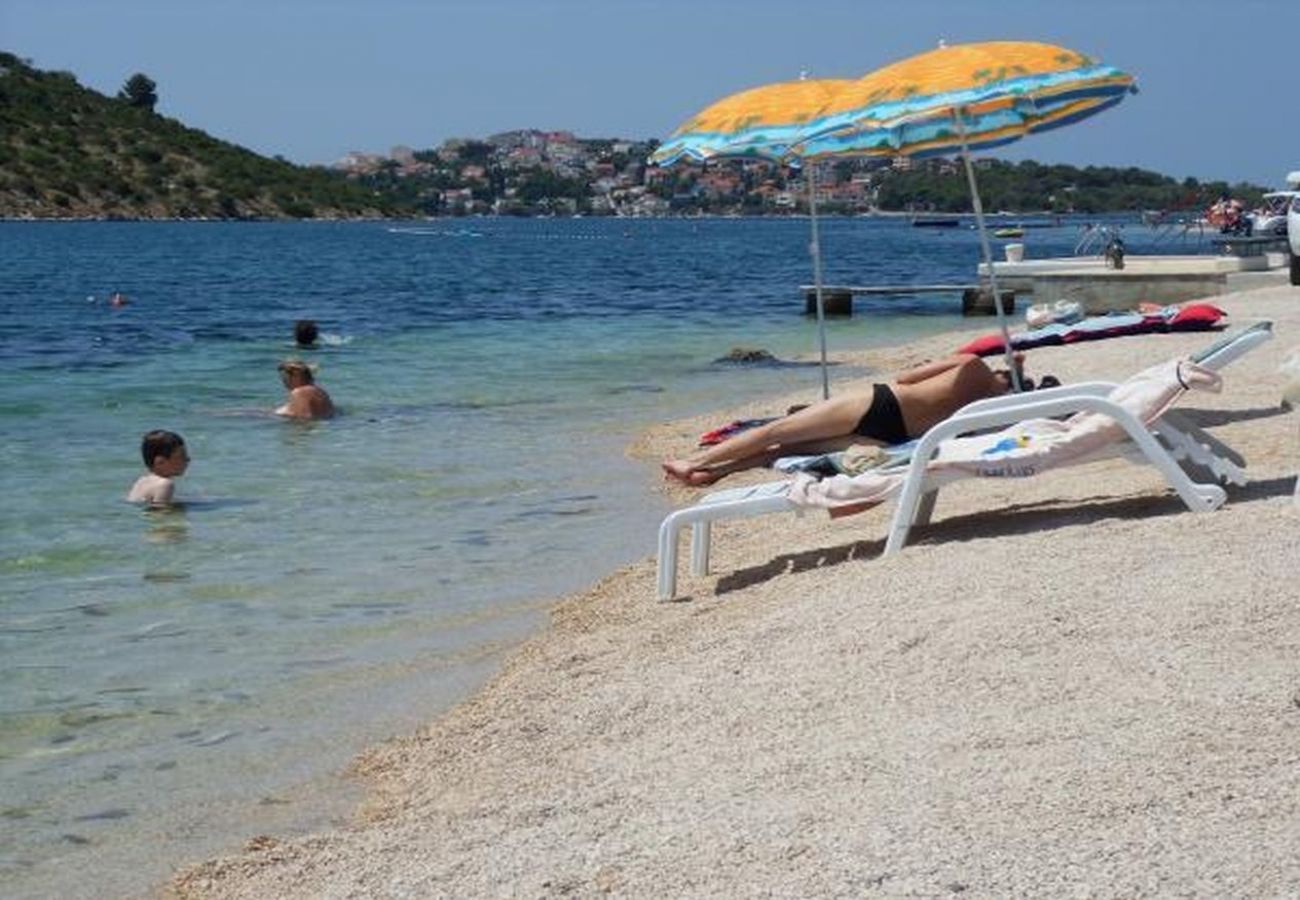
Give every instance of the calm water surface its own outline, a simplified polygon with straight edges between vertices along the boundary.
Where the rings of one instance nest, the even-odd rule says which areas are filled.
[[[642,425],[777,391],[820,388],[815,368],[738,369],[712,362],[735,345],[762,346],[784,358],[814,358],[817,337],[795,288],[809,279],[806,220],[478,220],[407,223],[0,223],[0,463],[6,504],[0,522],[0,876],[17,896],[124,894],[164,878],[175,864],[231,847],[255,832],[291,833],[343,815],[352,798],[327,778],[367,743],[417,727],[480,683],[507,648],[540,625],[547,600],[651,552],[663,502],[650,490],[655,474],[624,459],[623,448]],[[978,249],[971,232],[911,229],[901,222],[831,219],[823,228],[828,283],[971,281]],[[867,314],[829,323],[832,350],[890,343],[961,325],[953,296],[861,303]],[[327,339],[308,356],[342,413],[329,423],[288,423],[266,413],[283,398],[274,365],[295,352],[288,338],[298,317],[317,318]],[[121,500],[140,468],[139,435],[153,427],[181,432],[194,460],[177,493],[189,503],[176,512],[143,512]],[[1075,228],[1030,232],[1031,255],[1069,252]],[[106,305],[114,289],[131,296],[125,309]]]

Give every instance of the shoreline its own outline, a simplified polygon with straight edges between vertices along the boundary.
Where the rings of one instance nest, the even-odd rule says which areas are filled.
[[[589,218],[597,220],[638,220],[719,219],[809,219],[808,213],[786,213],[736,214],[716,213],[693,215],[655,215],[577,214],[560,216],[540,214],[527,216],[493,213],[468,213],[463,215],[379,216],[245,217],[207,217],[99,215],[75,216],[29,216],[0,214],[0,223],[77,222],[115,222],[132,223],[155,222],[188,223],[271,223],[280,222],[311,223],[419,221],[448,222],[468,219],[541,220],[552,218]],[[877,209],[860,212],[819,212],[818,219],[901,219],[932,217],[974,219],[971,213],[945,213]],[[1126,216],[1138,220],[1142,211],[1122,210],[1059,213],[1048,211],[1021,211],[1001,210],[985,213],[987,219],[1030,217],[1079,220],[1090,218]]]
[[[1294,288],[1278,287],[1212,298],[1231,312],[1230,329],[1262,317],[1275,320],[1278,337],[1228,369],[1224,395],[1194,395],[1182,403],[1246,454],[1253,481],[1213,514],[1188,514],[1148,468],[1107,461],[1016,484],[981,482],[949,491],[917,545],[888,560],[877,559],[889,510],[839,520],[774,516],[717,526],[714,576],[682,580],[683,603],[655,603],[653,559],[641,559],[554,603],[548,627],[515,650],[484,688],[415,734],[367,750],[348,768],[369,793],[351,826],[297,841],[252,836],[245,853],[186,869],[164,889],[173,896],[456,895],[506,893],[714,894],[727,892],[834,895],[933,893],[970,889],[980,896],[1102,886],[1118,891],[1269,893],[1295,881],[1300,834],[1292,737],[1296,686],[1287,660],[1300,640],[1300,615],[1291,610],[1290,567],[1300,543],[1289,495],[1297,459],[1294,420],[1276,413],[1277,367],[1300,328]],[[1211,342],[1212,333],[1126,337],[1030,353],[1030,372],[1074,379],[1121,375]],[[783,398],[767,398],[728,410],[649,427],[627,452],[648,465],[720,419],[783,408]],[[958,332],[842,356],[884,372],[951,350]],[[671,487],[675,505],[700,493]]]

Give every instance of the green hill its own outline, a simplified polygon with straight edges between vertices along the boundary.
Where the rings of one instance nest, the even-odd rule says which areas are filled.
[[[215,138],[124,99],[107,97],[78,83],[72,73],[40,71],[13,54],[0,52],[0,216],[147,218],[173,217],[254,218],[329,218],[389,215],[406,211],[393,200],[323,168],[305,167],[265,157]]]

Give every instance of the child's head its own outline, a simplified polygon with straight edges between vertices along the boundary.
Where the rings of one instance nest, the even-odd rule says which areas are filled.
[[[289,359],[279,363],[278,370],[285,385],[291,388],[302,385],[310,385],[314,383],[314,377],[312,369],[308,364],[298,359]]]
[[[166,477],[176,477],[184,473],[190,461],[183,438],[174,432],[163,430],[155,430],[145,434],[142,439],[141,452],[145,466],[155,474]]]
[[[306,347],[310,347],[314,345],[318,338],[318,326],[313,320],[303,319],[296,322],[294,328],[294,334],[296,343],[301,346]]]

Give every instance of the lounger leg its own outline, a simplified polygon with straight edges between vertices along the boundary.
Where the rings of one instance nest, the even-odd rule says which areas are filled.
[[[937,499],[938,488],[927,492],[922,497],[917,510],[915,520],[915,524],[924,525],[929,524]]]
[[[670,600],[675,596],[676,590],[679,520],[676,514],[670,514],[661,525],[658,538],[657,591],[659,600]]]
[[[927,485],[926,466],[935,453],[943,431],[942,427],[936,427],[921,438],[914,451],[892,520],[883,555],[887,555],[900,551],[906,543],[912,524],[916,521],[923,494],[932,494]],[[927,507],[925,514],[927,520],[930,511]],[[933,499],[927,506],[932,507]]]
[[[1180,432],[1194,442],[1209,448],[1217,456],[1233,463],[1237,466],[1244,468],[1247,464],[1245,458],[1230,446],[1210,433],[1192,423],[1187,417],[1176,410],[1169,410],[1161,418],[1161,422],[1166,422],[1176,431]]]
[[[921,477],[909,478],[903,489],[895,510],[883,555],[887,555],[900,551],[905,545],[912,525],[916,520],[920,498]]]
[[[1151,433],[1139,424],[1120,420],[1120,424],[1128,431],[1135,444],[1144,452],[1149,462],[1162,472],[1171,486],[1175,489],[1191,511],[1208,511],[1216,509],[1226,500],[1226,492],[1216,484],[1202,484],[1194,482],[1165,450]]]
[[[1185,428],[1181,423],[1175,424],[1167,413],[1156,426],[1160,438],[1170,446],[1172,456],[1179,461],[1183,460],[1207,473],[1216,481],[1229,481],[1240,486],[1247,483],[1244,458],[1230,447],[1205,431],[1189,424]]]
[[[711,542],[711,521],[704,520],[695,523],[692,530],[691,567],[692,574],[696,576],[705,576],[709,574]]]

